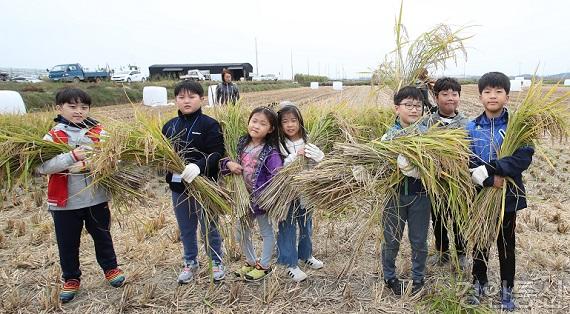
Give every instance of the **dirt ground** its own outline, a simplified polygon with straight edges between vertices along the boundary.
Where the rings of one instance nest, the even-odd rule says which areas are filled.
[[[451,293],[443,288],[457,278],[457,290],[466,290],[471,277],[467,272],[460,276],[449,267],[428,267],[425,292],[422,296],[395,298],[384,288],[380,264],[379,228],[374,228],[353,260],[358,234],[354,234],[365,222],[354,213],[343,217],[329,218],[319,212],[315,214],[313,239],[314,255],[325,262],[323,270],[307,270],[310,278],[299,284],[290,281],[279,267],[267,278],[259,282],[244,282],[228,273],[240,267],[242,262],[229,258],[237,252],[229,239],[225,241],[227,276],[223,282],[215,284],[209,282],[206,257],[201,245],[199,259],[202,265],[197,280],[187,285],[178,286],[176,279],[181,266],[182,249],[168,189],[162,177],[156,175],[148,185],[149,202],[124,208],[113,207],[113,236],[118,260],[127,277],[126,286],[117,289],[108,286],[96,261],[92,241],[86,231],[83,236],[80,257],[83,275],[81,290],[75,300],[65,305],[59,305],[60,268],[52,221],[42,197],[46,182],[38,183],[39,192],[7,198],[0,212],[0,313],[32,313],[61,311],[72,313],[151,313],[196,312],[231,313],[246,312],[281,313],[313,312],[322,313],[355,312],[394,313],[426,313],[433,296]],[[541,154],[536,154],[532,165],[525,175],[530,207],[517,213],[517,266],[515,296],[521,313],[567,313],[570,307],[570,195],[568,186],[570,161],[568,143],[547,143]],[[265,104],[287,100],[302,103],[316,102],[335,103],[346,101],[353,105],[371,101],[390,106],[390,97],[384,94],[372,95],[370,87],[348,87],[342,93],[329,88],[314,90],[303,88],[245,94],[243,101],[254,104]],[[96,108],[92,115],[101,119],[121,119],[127,123],[132,117],[131,105]],[[498,303],[499,266],[495,248],[491,256],[489,276],[493,295],[485,300],[485,305],[495,309]],[[476,86],[464,86],[461,109],[472,118],[483,110],[478,102]],[[404,238],[397,264],[402,279],[410,278],[410,250],[408,242]],[[174,106],[148,110],[172,113]],[[511,103],[522,98],[522,93],[512,92]],[[231,237],[231,226],[223,224],[227,238]],[[548,156],[554,167],[550,166],[541,155]],[[430,250],[433,250],[433,237],[430,237]]]

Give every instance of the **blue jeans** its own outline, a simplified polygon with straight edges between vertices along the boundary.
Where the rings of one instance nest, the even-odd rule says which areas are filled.
[[[294,267],[298,265],[298,259],[307,260],[312,256],[312,242],[311,238],[312,232],[312,214],[308,212],[305,207],[301,205],[299,201],[294,201],[290,206],[287,218],[278,225],[279,230],[277,239],[278,257],[277,263],[290,267]],[[297,244],[297,224],[299,227],[299,240]]]
[[[412,250],[412,281],[420,281],[424,279],[425,266],[428,252],[427,237],[430,220],[431,203],[427,195],[423,194],[415,195],[399,195],[398,200],[392,199],[388,202],[383,215],[383,227],[384,241],[382,245],[382,262],[384,277],[386,281],[397,277],[395,261],[398,253],[406,221],[408,224],[408,235]]]
[[[180,232],[180,236],[184,250],[184,261],[188,263],[192,261],[196,261],[198,253],[197,236],[197,226],[199,220],[201,227],[201,232],[205,245],[205,249],[209,257],[214,261],[220,263],[222,262],[222,239],[217,228],[217,221],[209,221],[208,226],[206,224],[202,207],[193,197],[189,197],[186,192],[180,193],[172,191],[172,197],[175,214]],[[207,237],[208,241],[206,241],[206,231],[208,231]]]

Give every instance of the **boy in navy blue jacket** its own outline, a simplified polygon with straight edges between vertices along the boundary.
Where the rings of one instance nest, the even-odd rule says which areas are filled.
[[[484,107],[484,113],[473,120],[466,126],[471,142],[471,149],[474,155],[470,163],[473,181],[479,189],[483,187],[492,187],[502,189],[503,185],[507,184],[505,211],[502,226],[497,239],[502,287],[501,292],[502,309],[513,311],[515,307],[512,294],[515,274],[515,239],[516,211],[527,207],[524,185],[522,179],[522,172],[528,168],[532,160],[534,149],[528,145],[515,151],[513,155],[498,159],[498,153],[503,141],[508,121],[508,111],[504,107],[509,100],[510,80],[505,74],[498,72],[490,72],[481,77],[478,83],[480,100]],[[480,298],[485,294],[487,284],[487,264],[489,256],[488,247],[476,247],[474,257],[472,275],[473,273],[474,292],[469,301],[473,304],[480,304]],[[515,184],[508,183],[505,177],[511,178]]]
[[[223,137],[219,123],[212,118],[202,113],[201,104],[204,98],[204,90],[200,84],[192,81],[185,81],[178,84],[175,88],[175,102],[178,108],[178,116],[168,121],[163,127],[162,132],[172,143],[177,153],[182,157],[186,164],[185,170],[180,174],[167,173],[166,179],[172,191],[172,197],[175,214],[181,234],[180,236],[184,250],[184,266],[178,278],[180,284],[189,283],[193,278],[193,274],[199,267],[197,258],[198,252],[197,239],[196,235],[198,222],[200,222],[203,239],[208,239],[206,246],[207,254],[213,259],[213,278],[217,281],[225,277],[224,267],[222,263],[222,239],[214,221],[205,221],[201,205],[185,191],[184,181],[190,184],[198,175],[204,175],[213,179],[217,178],[219,169],[218,162],[225,153]],[[208,229],[208,237],[204,236]]]

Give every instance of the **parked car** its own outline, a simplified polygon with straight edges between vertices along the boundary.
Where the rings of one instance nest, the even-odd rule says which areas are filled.
[[[265,74],[267,75],[255,76],[251,79],[254,81],[277,81],[278,79],[278,77],[276,75],[272,74]]]
[[[182,80],[187,80],[202,81],[211,80],[211,76],[209,71],[201,71],[196,69],[194,70],[188,70],[187,74],[185,75],[181,75],[179,78]]]
[[[136,70],[132,70],[130,71],[121,71],[114,73],[112,77],[111,78],[112,81],[117,82],[128,82],[126,83],[135,82],[143,82],[147,80],[147,78],[140,71]]]
[[[49,76],[50,80],[54,81],[75,82],[77,83],[81,81],[89,81],[100,82],[98,81],[109,79],[110,75],[110,72],[104,70],[94,71],[88,71],[81,66],[81,65],[77,63],[75,64],[63,64],[54,66],[49,72]]]
[[[11,81],[19,83],[38,83],[43,82],[43,81],[36,78],[23,76],[12,77]]]

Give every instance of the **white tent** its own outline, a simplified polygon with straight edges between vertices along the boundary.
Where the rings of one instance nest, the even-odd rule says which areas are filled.
[[[311,82],[310,84],[310,88],[313,89],[318,89],[319,87],[319,82]]]
[[[26,114],[26,108],[23,100],[20,94],[16,91],[0,90],[0,114]]]
[[[164,106],[168,105],[167,100],[167,90],[165,87],[151,86],[145,86],[143,89],[143,104],[146,106]]]
[[[565,79],[564,84],[566,86],[570,86],[570,79]]]
[[[515,80],[519,81],[523,81],[524,80],[524,76],[519,76],[521,77],[515,77]]]
[[[531,86],[532,82],[531,80],[525,80],[527,79],[523,80],[522,87],[525,88],[529,88]]]

